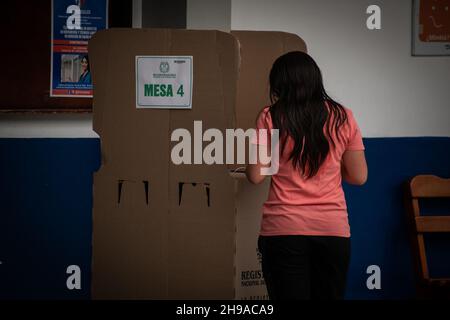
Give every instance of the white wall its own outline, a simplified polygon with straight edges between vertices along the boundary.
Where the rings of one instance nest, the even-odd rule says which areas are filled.
[[[296,33],[306,41],[310,53],[317,61],[323,72],[326,86],[330,94],[354,111],[365,137],[412,136],[450,136],[450,57],[411,57],[411,0],[313,0],[231,0],[231,28],[247,30],[277,30]],[[0,114],[0,137],[97,137],[92,130],[92,115],[59,114],[35,115],[10,115]],[[187,28],[207,28],[206,21],[215,29],[227,29],[230,16],[229,1],[187,0]],[[379,4],[382,10],[382,31],[370,31],[365,28],[366,9],[369,4]],[[139,27],[142,23],[142,0],[133,0],[133,27]],[[208,9],[215,14],[208,15]]]
[[[0,138],[94,138],[99,136],[92,130],[92,114],[75,114],[60,113],[56,114],[0,114]]]
[[[365,137],[418,136],[450,136],[450,57],[411,57],[411,24],[412,0],[406,0],[288,0],[232,0],[231,28],[235,30],[275,30],[296,33],[306,41],[309,53],[314,57],[322,70],[327,90],[336,99],[353,110]],[[366,8],[372,4],[380,5],[382,12],[382,30],[371,31],[366,28]]]
[[[231,24],[231,0],[187,0],[187,29],[214,29],[229,32]]]

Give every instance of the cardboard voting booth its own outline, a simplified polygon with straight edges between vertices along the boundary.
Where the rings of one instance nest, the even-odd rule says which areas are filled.
[[[102,162],[101,168],[94,174],[93,205],[92,298],[99,299],[263,299],[266,295],[256,245],[261,215],[261,206],[265,199],[270,179],[260,186],[251,186],[239,175],[230,176],[230,167],[225,164],[175,164],[171,159],[171,151],[174,145],[170,138],[175,129],[183,128],[195,135],[194,121],[202,121],[202,129],[215,128],[224,132],[226,128],[252,128],[258,111],[268,104],[267,87],[270,67],[276,57],[290,50],[307,50],[300,37],[286,33],[237,31],[232,33],[173,29],[110,29],[97,32],[89,43],[90,60],[94,86],[93,112],[94,116],[94,130],[100,135]]]
[[[231,34],[237,38],[240,46],[240,63],[235,110],[236,116],[236,127],[244,130],[255,127],[256,117],[262,109],[270,104],[269,93],[269,75],[272,65],[276,58],[285,53],[292,51],[307,51],[306,44],[298,35],[282,32],[254,31],[231,31]],[[260,256],[257,250],[257,241],[262,213],[262,206],[267,197],[271,178],[266,178],[262,184],[254,185],[247,181],[246,176],[242,173],[233,175],[236,179],[236,274],[235,285],[236,299],[255,299],[259,300],[268,298],[260,264]],[[238,168],[243,165],[236,164],[233,168]]]

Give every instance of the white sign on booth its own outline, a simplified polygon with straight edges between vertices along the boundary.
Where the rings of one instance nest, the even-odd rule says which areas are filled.
[[[136,70],[136,108],[156,108],[179,109],[192,109],[193,56],[136,56],[136,60],[135,64]]]

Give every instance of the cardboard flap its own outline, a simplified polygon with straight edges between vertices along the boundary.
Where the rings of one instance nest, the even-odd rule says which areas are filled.
[[[167,285],[168,281],[167,266],[167,242],[168,234],[167,217],[168,203],[167,196],[167,180],[160,182],[166,185],[153,190],[150,185],[148,205],[146,201],[145,184],[141,181],[125,181],[104,172],[94,174],[94,199],[92,265],[92,297],[106,299],[140,299],[152,297],[167,298]],[[120,203],[118,199],[121,192]]]
[[[238,83],[236,107],[236,113],[237,127],[243,129],[254,128],[256,119],[259,112],[266,106],[270,104],[269,93],[269,75],[272,65],[276,58],[285,53],[296,50],[306,52],[307,50],[305,42],[298,36],[294,34],[283,32],[261,31],[244,31],[232,30],[231,33],[239,40],[241,61]]]

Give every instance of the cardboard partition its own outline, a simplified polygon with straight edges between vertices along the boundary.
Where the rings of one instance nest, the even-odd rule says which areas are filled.
[[[232,30],[230,33],[238,39],[240,46],[240,56],[241,62],[238,81],[238,87],[236,105],[236,126],[243,129],[254,128],[257,115],[266,106],[270,105],[269,90],[269,75],[273,62],[281,55],[291,51],[298,51],[307,52],[307,48],[305,43],[298,35],[284,32],[266,31],[248,31]]]
[[[238,39],[240,47],[240,63],[237,94],[235,110],[236,118],[236,127],[245,130],[255,127],[257,117],[263,108],[270,105],[269,88],[269,75],[273,62],[281,55],[291,51],[300,51],[307,52],[307,48],[305,42],[297,35],[285,32],[267,31],[248,31],[232,30],[230,33]],[[235,164],[229,165],[229,169],[235,171],[242,171],[245,164]],[[245,154],[246,163],[248,162],[248,141],[246,141]]]
[[[272,65],[276,58],[285,53],[296,50],[306,52],[306,43],[297,35],[283,32],[259,31],[230,31],[238,39],[240,46],[240,67],[236,105],[236,114],[237,128],[247,129],[255,127],[256,118],[261,110],[270,104],[269,93],[269,75]],[[252,185],[245,179],[244,173],[232,173],[237,182],[236,207],[236,228],[236,299],[268,299],[267,293],[262,273],[259,253],[257,249],[257,240],[260,226],[262,205],[267,198],[270,181],[269,177],[260,185]],[[243,166],[238,164],[230,166],[232,172]]]
[[[240,178],[231,178],[227,165],[175,165],[171,160],[171,133],[177,128],[186,128],[194,137],[194,121],[202,120],[203,129],[216,128],[223,132],[227,128],[251,128],[258,111],[267,104],[267,76],[274,59],[281,54],[291,50],[305,50],[304,42],[295,35],[277,32],[234,31],[230,34],[218,31],[169,29],[110,29],[97,32],[89,43],[90,61],[95,91],[93,100],[94,128],[101,138],[102,167],[94,175],[92,294],[93,299],[267,299],[256,247],[261,215],[261,206],[267,196],[269,181],[257,188]],[[172,109],[136,109],[136,56],[192,56],[193,71],[192,108],[180,110]],[[168,72],[163,64],[160,72]]]
[[[234,108],[239,59],[238,42],[231,34],[225,32],[158,29],[110,29],[97,32],[89,44],[91,67],[95,90],[93,103],[94,129],[101,137],[102,165],[94,177],[92,292],[93,299],[234,299],[235,241],[234,183],[225,165],[174,165],[171,160],[171,134],[174,129],[185,128],[194,136],[193,120],[201,120],[204,128],[233,128]],[[173,56],[192,57],[193,67],[192,108],[183,110],[167,109],[136,109],[136,56],[168,57]],[[162,65],[161,74],[169,71]]]

